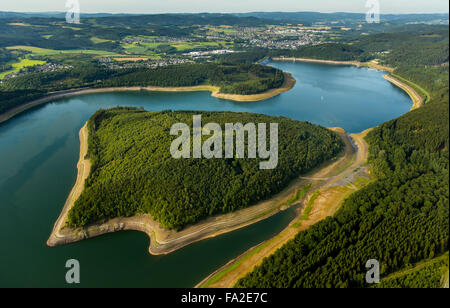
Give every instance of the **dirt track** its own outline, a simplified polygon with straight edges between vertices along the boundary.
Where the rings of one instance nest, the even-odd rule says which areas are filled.
[[[135,230],[144,232],[151,238],[149,252],[154,255],[167,254],[195,242],[244,227],[269,217],[284,209],[283,205],[302,188],[315,180],[307,180],[300,177],[294,181],[284,190],[270,199],[259,203],[255,205],[232,213],[214,216],[186,228],[179,232],[165,229],[149,215],[138,215],[128,218],[115,218],[104,223],[94,224],[81,228],[76,229],[65,227],[68,212],[81,193],[90,168],[87,160],[84,160],[84,156],[87,151],[87,130],[85,126],[80,132],[81,149],[78,167],[78,179],[65,204],[62,212],[55,225],[53,232],[48,240],[46,245],[53,246],[62,245],[105,234],[122,230]],[[321,169],[308,175],[310,178],[324,177],[337,168],[342,168],[342,165],[354,151],[347,137],[343,137],[347,144],[346,149],[346,154],[337,161],[331,164],[325,164]],[[341,136],[346,136],[343,130],[333,129],[340,132]]]
[[[304,198],[302,210],[298,214],[296,219],[284,230],[276,236],[250,249],[236,259],[232,260],[199,283],[196,287],[215,287],[222,288],[233,287],[238,280],[253,270],[255,266],[260,265],[264,258],[269,256],[291,239],[299,232],[308,228],[323,219],[334,214],[345,199],[352,193],[361,187],[360,178],[367,182],[370,177],[366,163],[368,156],[368,145],[363,139],[371,129],[358,134],[352,134],[350,145],[357,147],[357,151],[353,158],[349,158],[350,148],[347,142],[346,160],[341,162],[341,166],[330,166],[331,170],[323,169],[313,176],[302,177],[316,184],[310,193]],[[384,78],[405,91],[411,98],[413,102],[411,110],[421,107],[424,101],[422,97],[410,86],[388,74]],[[275,60],[313,62],[341,65],[354,65],[361,68],[361,63],[357,62],[323,61],[321,60],[284,58]],[[305,207],[315,192],[319,193],[312,204],[311,212],[306,220],[298,221],[303,214]],[[380,66],[376,62],[363,65],[377,69],[392,72],[392,68]]]
[[[387,80],[403,90],[409,95],[413,102],[413,105],[411,109],[412,110],[416,109],[422,106],[424,101],[422,97],[410,86],[402,82],[394,77],[390,75],[384,75],[383,77]]]
[[[313,185],[309,194],[299,201],[303,204],[307,204],[315,191],[320,193],[312,205],[311,211],[307,219],[298,224],[298,220],[303,214],[304,207],[298,213],[297,219],[278,235],[249,250],[214,273],[201,282],[198,286],[223,287],[231,287],[242,277],[249,272],[265,258],[274,252],[292,238],[300,231],[308,228],[323,219],[334,214],[345,198],[358,189],[358,178],[368,178],[368,170],[365,164],[368,153],[368,147],[363,138],[368,131],[358,134],[351,134],[351,141],[342,129],[334,128],[346,142],[346,148],[345,155],[335,162],[313,173],[298,179],[282,192],[271,199],[249,208],[229,214],[212,217],[180,232],[169,231],[163,228],[148,215],[142,215],[129,218],[119,218],[111,220],[103,224],[96,224],[83,229],[71,230],[64,227],[63,223],[66,219],[70,206],[78,197],[82,190],[84,183],[77,178],[77,183],[70,194],[62,212],[48,241],[49,246],[65,244],[104,234],[121,230],[137,230],[147,233],[151,239],[150,254],[166,254],[181,248],[194,242],[238,229],[266,218],[280,211],[280,205],[287,201],[297,191],[309,184]],[[405,89],[411,97],[416,107],[416,99],[420,100],[419,107],[423,100],[411,87],[404,85],[410,88],[411,92]],[[78,177],[87,177],[86,171],[91,167],[81,167],[79,162]],[[209,283],[211,278],[215,278],[217,274],[221,274],[225,269],[228,273],[213,283]],[[384,77],[401,88],[404,84],[394,78],[390,80]],[[80,130],[80,141],[88,136],[83,137]],[[230,266],[236,266],[233,270],[229,271]],[[356,153],[354,145],[358,148]],[[80,161],[82,157],[80,152]]]
[[[306,58],[284,57],[276,57],[278,58],[273,58],[274,61],[288,61],[297,62],[316,63],[320,63],[334,65],[350,65],[358,67],[367,67],[383,71],[393,72],[394,68],[381,65],[376,61],[365,62],[355,61],[343,61],[325,60]]]
[[[368,180],[368,170],[364,166],[367,160],[368,152],[368,147],[364,139],[368,131],[358,134],[351,134],[351,141],[348,135],[341,129],[335,128],[334,130],[340,134],[346,144],[346,148],[345,155],[339,160],[333,164],[316,172],[313,176],[303,177],[305,180],[304,186],[311,182],[312,188],[301,202],[303,206],[289,226],[276,236],[252,248],[237,258],[231,261],[199,283],[196,287],[211,287],[224,288],[233,287],[239,279],[243,277],[248,273],[252,271],[255,266],[260,265],[264,258],[269,256],[291,239],[299,232],[308,228],[323,219],[334,214],[342,203],[345,198],[358,189],[357,184],[358,179],[364,178]],[[313,195],[317,195],[311,205],[311,210],[307,218],[300,221],[300,218],[304,216],[305,205],[309,203]]]

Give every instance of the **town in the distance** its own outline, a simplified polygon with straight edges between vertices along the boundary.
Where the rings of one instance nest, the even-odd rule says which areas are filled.
[[[0,4],[0,214],[0,288],[143,287],[161,289],[174,304],[277,304],[298,297],[297,288],[449,288],[449,18],[447,1],[395,1],[399,5],[375,0],[353,0],[338,4],[322,1],[279,0],[277,5],[291,8],[286,13],[269,3],[252,0],[243,2],[165,1],[152,8],[146,1],[132,1],[127,10],[117,1],[111,0],[102,11],[95,2],[68,0],[66,11],[44,0],[38,10],[34,1],[20,0]]]

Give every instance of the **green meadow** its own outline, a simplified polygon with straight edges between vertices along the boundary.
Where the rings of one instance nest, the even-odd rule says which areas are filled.
[[[80,49],[60,50],[48,49],[30,46],[9,46],[11,47],[6,47],[6,49],[11,50],[19,50],[31,52],[34,55],[38,56],[42,56],[62,54],[82,54],[101,55],[105,56],[110,55],[115,55],[116,53],[106,51],[98,50]]]
[[[38,65],[43,65],[47,62],[43,61],[37,60],[23,59],[19,62],[15,63],[12,64],[13,69],[11,70],[0,73],[0,80],[4,79],[5,77],[6,76],[12,73],[18,72],[22,69],[26,67],[30,67]]]

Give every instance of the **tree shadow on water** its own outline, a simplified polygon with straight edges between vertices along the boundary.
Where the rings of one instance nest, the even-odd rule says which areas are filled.
[[[28,179],[30,179],[36,170],[41,166],[55,153],[62,148],[63,148],[68,138],[69,134],[63,136],[56,139],[48,146],[44,148],[41,152],[34,156],[24,163],[16,173],[16,174],[6,180],[4,184],[0,185],[0,204],[5,205],[12,205],[14,200],[15,199],[11,197],[17,192],[24,186]]]

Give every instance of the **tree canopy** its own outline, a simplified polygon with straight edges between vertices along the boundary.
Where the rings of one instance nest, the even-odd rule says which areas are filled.
[[[287,118],[245,113],[219,112],[151,112],[130,108],[117,108],[108,110],[100,110],[88,121],[89,135],[89,149],[88,156],[92,163],[91,172],[86,182],[86,187],[70,212],[68,221],[70,226],[82,226],[116,217],[128,217],[138,213],[149,213],[165,227],[178,230],[201,219],[211,215],[231,212],[246,207],[280,192],[295,177],[312,169],[321,163],[336,157],[343,148],[343,141],[333,132],[319,126],[291,120]],[[174,123],[186,123],[192,127],[193,115],[202,115],[202,123],[219,123],[224,130],[224,123],[268,123],[278,123],[279,138],[279,157],[278,166],[271,170],[260,170],[259,165],[260,159],[245,158],[215,159],[175,159],[171,157],[170,150],[171,142],[176,138],[168,133]]]

